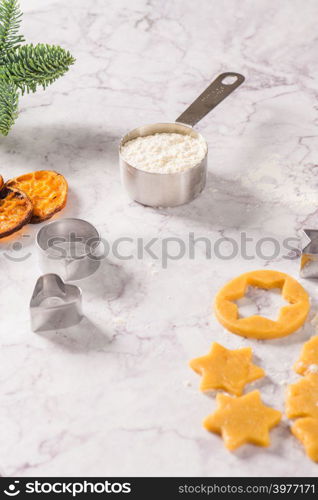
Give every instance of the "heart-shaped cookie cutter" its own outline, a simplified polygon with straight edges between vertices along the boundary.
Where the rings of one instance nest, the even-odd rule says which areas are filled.
[[[78,286],[64,283],[58,275],[50,273],[41,276],[37,281],[30,303],[30,308],[31,324],[33,332],[59,329],[73,326],[79,323],[82,318],[82,294],[81,290]]]

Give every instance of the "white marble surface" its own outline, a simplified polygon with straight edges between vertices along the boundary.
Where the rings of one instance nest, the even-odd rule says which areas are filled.
[[[40,274],[34,247],[35,227],[28,227],[12,240],[1,242],[0,419],[0,474],[6,476],[95,475],[316,476],[318,467],[307,459],[299,443],[290,435],[287,419],[271,433],[272,445],[267,450],[249,446],[229,454],[219,437],[209,434],[201,427],[201,420],[215,408],[214,399],[198,392],[199,377],[187,368],[188,359],[206,353],[213,340],[232,348],[251,345],[268,376],[254,386],[261,390],[264,401],[283,411],[285,384],[297,378],[290,369],[304,341],[315,332],[311,324],[286,339],[266,342],[249,341],[226,332],[210,312],[215,292],[229,279],[247,270],[268,267],[298,276],[299,259],[289,260],[282,255],[270,260],[255,256],[255,243],[261,238],[299,237],[301,227],[317,227],[318,172],[317,27],[318,3],[314,0],[249,0],[145,1],[23,0],[23,28],[28,41],[58,43],[68,48],[78,60],[69,73],[44,92],[22,97],[20,117],[9,137],[0,139],[1,174],[6,178],[36,169],[55,169],[66,175],[70,185],[70,199],[63,215],[84,217],[96,225],[104,238],[114,241],[121,236],[146,239],[176,237],[187,240],[189,232],[215,240],[228,236],[239,242],[242,231],[253,240],[248,248],[254,259],[208,259],[198,244],[196,258],[170,261],[164,270],[159,260],[133,258],[125,261],[112,256],[103,263],[102,273],[82,283],[86,318],[79,327],[40,336],[30,331],[28,304],[36,279]],[[121,188],[117,160],[117,147],[120,136],[138,124],[174,119],[221,71],[236,70],[246,75],[246,84],[197,126],[210,143],[208,186],[202,196],[189,205],[173,209],[157,210],[143,207],[129,200]],[[316,310],[317,283],[302,282],[313,298],[312,317]],[[9,260],[31,253],[25,263]],[[16,240],[24,246],[19,251],[11,246]]]

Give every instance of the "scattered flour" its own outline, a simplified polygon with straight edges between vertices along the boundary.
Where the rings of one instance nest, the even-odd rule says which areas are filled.
[[[199,137],[198,138],[178,133],[157,133],[155,134],[136,138],[124,144],[121,149],[121,155],[129,164],[140,170],[163,174],[181,172],[192,168],[198,164],[204,157],[207,151],[207,146],[203,138]]]
[[[315,328],[315,330],[318,334],[318,314],[314,314],[316,315],[312,318],[311,323]]]
[[[126,319],[122,317],[114,317],[113,320],[114,323],[117,324],[122,324],[126,323]]]
[[[318,364],[313,364],[307,365],[304,363],[300,361],[298,361],[295,366],[296,369],[304,369],[305,367],[306,373],[317,373],[318,375]]]
[[[308,372],[311,373],[318,373],[318,364],[312,364],[308,366]]]
[[[237,180],[241,182],[242,186],[250,190],[259,199],[263,201],[269,201],[272,203],[292,203],[304,207],[315,202],[317,196],[316,185],[312,181],[310,175],[302,165],[292,163],[286,158],[277,154],[273,154],[264,161],[259,164],[251,164],[243,176],[238,176]]]

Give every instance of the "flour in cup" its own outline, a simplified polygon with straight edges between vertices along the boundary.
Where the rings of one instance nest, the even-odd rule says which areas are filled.
[[[194,137],[178,133],[158,133],[142,137],[138,137],[127,142],[121,147],[121,154],[124,160],[137,169],[149,172],[167,174],[181,172],[192,168],[202,161],[207,151],[207,145],[202,137]]]

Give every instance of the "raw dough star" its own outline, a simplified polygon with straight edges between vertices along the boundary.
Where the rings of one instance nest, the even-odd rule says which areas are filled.
[[[308,417],[299,419],[293,424],[291,430],[294,435],[304,446],[307,454],[313,461],[318,462],[318,419]]]
[[[202,376],[200,387],[200,391],[206,391],[220,389],[237,396],[241,396],[245,385],[265,375],[264,370],[251,362],[252,356],[252,350],[250,347],[234,350],[230,350],[217,343],[213,343],[210,351],[208,355],[193,359],[189,364],[192,369]]]
[[[301,352],[300,359],[294,364],[294,369],[298,374],[303,375],[307,373],[318,373],[318,336],[314,336],[308,341],[304,344]]]
[[[261,446],[267,446],[270,444],[269,437],[269,430],[278,424],[281,418],[281,412],[263,404],[261,400],[259,391],[255,390],[243,396],[237,398],[221,394],[217,394],[218,409],[204,420],[203,424],[206,429],[212,432],[222,435],[226,446],[229,450],[233,450],[244,444],[249,443]]]
[[[318,374],[309,374],[294,384],[290,385],[288,388],[286,402],[286,414],[288,418],[309,417],[318,418]]]

